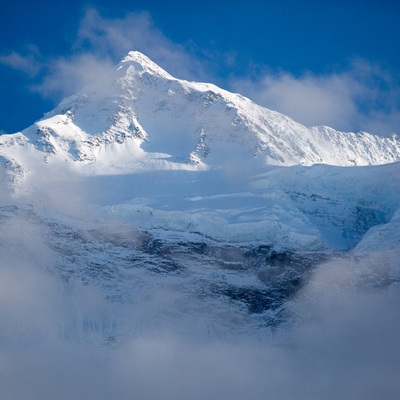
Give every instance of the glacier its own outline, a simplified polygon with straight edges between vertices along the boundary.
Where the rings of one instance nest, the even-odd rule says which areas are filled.
[[[400,138],[396,135],[386,138],[364,132],[340,132],[326,126],[306,127],[281,114],[261,107],[250,100],[207,83],[190,82],[174,78],[141,53],[132,51],[104,77],[63,101],[41,119],[21,132],[0,136],[0,263],[4,305],[0,310],[0,338],[6,343],[17,336],[26,346],[57,341],[78,347],[87,342],[118,352],[134,343],[187,348],[171,338],[182,337],[203,347],[205,343],[235,343],[241,358],[249,340],[261,343],[271,352],[271,343],[282,345],[285,336],[295,331],[295,342],[314,351],[302,334],[320,313],[338,312],[331,303],[337,304],[343,315],[358,321],[348,304],[360,309],[388,308],[399,295],[400,269]],[[382,327],[390,326],[394,335],[400,329],[394,308],[382,320]],[[310,337],[330,334],[319,325]],[[337,345],[347,338],[339,334],[330,339]],[[277,358],[281,364],[287,355],[278,351]],[[327,326],[333,329],[334,321],[324,316]],[[382,395],[380,386],[370,392]],[[386,373],[391,377],[395,360]],[[399,388],[391,382],[388,391]],[[368,314],[365,321],[376,321]],[[377,343],[375,335],[368,344]],[[201,360],[199,349],[194,357]],[[297,380],[301,376],[290,370]]]

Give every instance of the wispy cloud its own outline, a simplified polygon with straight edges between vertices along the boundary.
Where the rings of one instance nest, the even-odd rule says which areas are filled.
[[[400,131],[400,82],[379,66],[372,64],[365,60],[353,60],[345,71],[323,74],[307,73],[297,76],[285,71],[281,71],[277,73],[267,71],[258,75],[254,78],[246,78],[232,79],[231,84],[234,89],[246,95],[261,105],[281,112],[308,126],[319,125],[328,125],[340,130],[351,131],[363,130],[385,135]]]
[[[50,60],[46,66],[47,72],[39,83],[31,85],[31,89],[42,94],[45,97],[61,99],[76,92],[86,86],[97,82],[100,86],[102,82],[102,76],[106,74],[109,69],[113,67],[114,63],[109,57],[99,58],[95,55],[90,53],[85,53]]]
[[[114,60],[118,60],[131,50],[135,50],[143,52],[164,68],[177,77],[191,79],[201,79],[201,76],[206,76],[204,60],[200,60],[192,53],[188,47],[174,42],[165,36],[156,26],[150,15],[146,12],[138,13],[130,13],[122,18],[106,18],[102,16],[93,8],[89,8],[81,22],[74,47],[77,52],[87,49],[101,57],[111,56]]]
[[[4,55],[0,55],[0,63],[13,69],[20,71],[33,78],[38,75],[41,69],[41,64],[38,60],[39,55],[37,50],[34,46],[30,46],[27,55],[23,55],[15,51]]]

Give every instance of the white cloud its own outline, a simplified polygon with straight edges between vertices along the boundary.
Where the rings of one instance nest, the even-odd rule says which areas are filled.
[[[38,92],[47,97],[54,97],[59,99],[77,92],[79,90],[88,85],[97,83],[100,87],[102,84],[102,76],[106,74],[109,69],[113,67],[114,63],[107,57],[101,59],[90,53],[74,55],[68,57],[63,57],[51,60],[47,66],[48,72],[41,81],[41,82],[32,86],[32,90]]]
[[[172,74],[185,79],[199,79],[209,75],[210,71],[206,72],[206,60],[201,60],[193,54],[188,47],[174,42],[164,35],[156,26],[150,15],[146,12],[138,13],[130,13],[122,18],[103,18],[94,8],[89,8],[86,12],[79,29],[75,46],[76,50],[87,48],[99,55],[106,56],[111,55],[114,60],[118,60],[131,50],[136,50],[144,53]]]
[[[325,123],[330,124],[344,116],[347,119],[354,113],[354,107],[351,98],[351,89],[345,79],[337,76],[325,77],[319,78],[312,75],[308,75],[298,78],[288,73],[281,73],[278,75],[265,75],[259,82],[244,80],[235,83],[235,87],[238,91],[246,94],[260,104],[265,105],[271,108],[282,112],[301,122],[308,124],[321,124]]]
[[[234,89],[249,97],[265,107],[279,111],[308,126],[321,125],[328,125],[340,130],[349,131],[355,131],[362,130],[385,135],[400,131],[400,84],[379,66],[373,65],[363,60],[355,60],[345,71],[319,75],[311,73],[306,73],[300,76],[295,76],[291,73],[282,71],[278,73],[267,72],[253,79],[245,78],[232,80],[231,84]]]
[[[0,56],[0,64],[2,64],[24,73],[31,77],[37,76],[41,69],[41,64],[37,61],[36,56],[37,56],[36,51],[34,51],[27,55],[22,55],[19,53],[14,51],[9,54]]]

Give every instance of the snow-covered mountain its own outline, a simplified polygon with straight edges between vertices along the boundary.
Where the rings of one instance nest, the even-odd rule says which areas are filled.
[[[202,170],[243,162],[261,165],[310,165],[318,163],[342,166],[385,164],[398,161],[400,157],[399,137],[384,138],[366,133],[343,133],[324,126],[308,128],[279,113],[260,107],[241,95],[228,92],[210,84],[184,81],[174,78],[142,54],[137,52],[130,52],[107,76],[99,77],[99,83],[84,89],[79,93],[66,99],[42,119],[20,133],[1,137],[2,149],[12,147],[15,142],[34,148],[47,162],[52,158],[64,159],[69,162],[78,161],[81,172],[90,174],[132,172],[138,169],[153,170],[167,169]],[[15,153],[10,149],[1,152],[10,156]]]
[[[43,118],[21,132],[0,136],[0,222],[3,227],[0,247],[14,249],[12,254],[7,250],[2,260],[35,261],[67,285],[82,284],[98,288],[112,309],[106,318],[99,316],[94,329],[111,338],[136,332],[179,326],[177,330],[203,336],[257,335],[288,320],[287,304],[310,279],[318,265],[334,256],[363,258],[383,252],[388,271],[384,282],[388,286],[400,278],[396,262],[400,247],[400,137],[384,138],[367,133],[344,133],[325,126],[308,128],[277,112],[261,107],[239,94],[234,94],[207,83],[188,82],[174,78],[141,53],[131,51],[120,63],[97,83],[64,100]],[[141,304],[129,326],[116,317],[130,304]],[[39,235],[41,253],[31,244],[30,229],[33,235]],[[76,332],[90,330],[83,317]],[[15,225],[27,228],[19,240]]]

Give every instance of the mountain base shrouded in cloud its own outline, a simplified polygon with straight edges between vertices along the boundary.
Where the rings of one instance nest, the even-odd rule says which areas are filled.
[[[0,136],[0,384],[1,397],[18,399],[127,398],[262,399],[268,398],[329,399],[395,399],[400,390],[398,381],[400,321],[398,311],[400,271],[399,199],[400,138],[384,138],[365,133],[343,133],[327,127],[308,128],[281,114],[256,105],[248,99],[208,84],[177,80],[139,52],[132,52],[98,81],[65,100],[41,120],[19,133]]]

